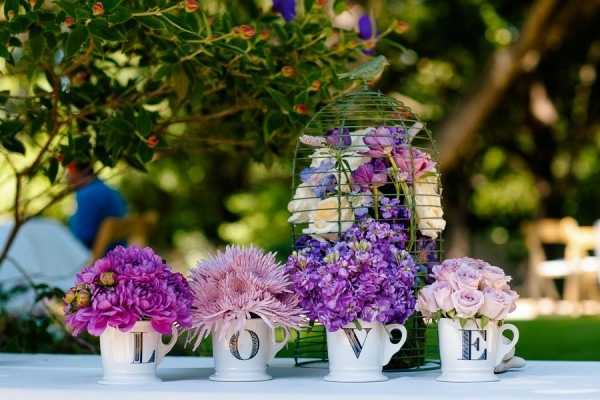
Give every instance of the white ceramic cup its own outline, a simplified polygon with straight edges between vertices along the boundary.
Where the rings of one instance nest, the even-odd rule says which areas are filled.
[[[177,327],[173,325],[171,338],[167,344],[162,343],[162,335],[153,328],[150,321],[137,321],[130,331],[124,332],[109,326],[100,336],[100,345],[103,370],[103,378],[98,382],[104,384],[121,384],[144,383],[161,381],[156,375],[156,369],[164,357],[174,346],[178,337]]]
[[[273,330],[260,317],[247,320],[245,329],[241,332],[229,335],[223,340],[219,340],[217,332],[212,334],[213,354],[215,373],[208,378],[214,381],[261,381],[273,379],[266,371],[268,363],[272,361],[277,353],[286,345],[289,339],[289,335],[286,331],[281,342],[276,341]]]
[[[483,382],[498,381],[499,377],[494,374],[494,367],[501,362],[502,358],[515,347],[519,338],[519,331],[513,324],[504,324],[500,326],[491,321],[482,329],[480,320],[476,322],[469,320],[465,326],[461,327],[459,321],[446,318],[442,318],[438,324],[441,367],[442,373],[435,380],[449,382]],[[513,332],[513,339],[507,343],[502,340],[503,332],[509,330]]]
[[[325,381],[340,382],[369,382],[384,381],[388,379],[382,372],[383,366],[387,364],[395,353],[403,346],[407,338],[406,328],[400,324],[392,324],[384,325],[378,322],[365,322],[361,320],[360,324],[363,329],[358,330],[353,322],[336,331],[326,333],[329,365],[329,374],[324,377]],[[402,334],[401,339],[396,343],[392,342],[389,332],[400,330]]]

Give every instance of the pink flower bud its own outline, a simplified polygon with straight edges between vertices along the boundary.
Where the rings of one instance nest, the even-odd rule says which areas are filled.
[[[114,272],[110,271],[105,271],[107,272],[102,272],[99,277],[99,279],[102,284],[103,285],[107,286],[111,286],[115,284],[116,282],[115,275],[114,277]]]
[[[374,38],[370,38],[372,39],[369,39],[364,42],[364,46],[366,50],[372,50],[376,47],[377,43],[377,40]]]
[[[314,4],[315,8],[317,9],[321,9],[326,5],[327,1],[328,0],[316,0]]]
[[[311,84],[310,90],[319,90],[321,86],[321,81],[319,80],[314,80]]]
[[[297,104],[293,106],[293,111],[300,115],[307,115],[308,113],[307,108],[305,104]]]
[[[147,144],[149,148],[155,148],[158,143],[158,139],[157,139],[156,135],[151,135],[148,137]]]
[[[76,299],[76,295],[71,288],[70,290],[66,292],[65,296],[63,297],[63,301],[67,304],[71,304]]]
[[[265,40],[269,38],[271,34],[271,32],[264,30],[259,34],[260,39]]]
[[[290,77],[294,75],[294,68],[286,65],[286,66],[283,67],[281,71],[284,77]]]
[[[81,309],[81,308],[85,308],[89,306],[90,304],[91,297],[90,293],[86,290],[81,290],[77,292],[76,299],[75,299],[77,307]]]
[[[73,25],[75,21],[74,20],[74,19],[70,17],[66,17],[68,18],[65,18],[64,22],[65,26],[69,27]]]
[[[397,21],[395,27],[394,26],[394,31],[397,33],[402,34],[406,32],[410,29],[410,25],[407,23],[403,21]]]
[[[194,0],[186,0],[185,8],[186,12],[193,12],[199,8],[198,3]]]
[[[241,25],[243,26],[239,27],[239,34],[245,39],[250,39],[255,36],[256,33],[254,29],[251,27],[247,25]]]
[[[37,0],[30,0],[29,3],[33,6],[35,6],[37,4]]]
[[[100,15],[104,13],[104,8],[103,3],[99,2],[96,2],[92,7],[93,14],[96,15]]]

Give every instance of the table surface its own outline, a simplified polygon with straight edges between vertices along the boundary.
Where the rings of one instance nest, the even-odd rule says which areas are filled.
[[[102,399],[152,400],[157,399],[198,400],[275,399],[279,400],[310,399],[365,399],[376,396],[376,399],[414,400],[435,399],[536,399],[600,399],[600,362],[529,361],[525,367],[500,374],[501,381],[485,383],[447,383],[434,381],[440,370],[400,372],[386,373],[389,381],[372,383],[337,383],[323,381],[328,369],[313,367],[295,367],[292,359],[275,359],[267,370],[274,380],[259,382],[214,382],[207,379],[214,371],[212,358],[166,356],[156,373],[164,381],[150,384],[136,385],[103,385],[96,383],[102,376],[100,356],[94,355],[65,355],[0,353],[0,400],[60,400],[76,398],[89,400]]]

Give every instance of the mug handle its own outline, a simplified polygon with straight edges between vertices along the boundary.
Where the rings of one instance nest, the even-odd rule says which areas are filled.
[[[272,340],[270,340],[269,347],[269,351],[267,355],[267,363],[272,362],[278,352],[288,343],[289,337],[289,331],[284,330],[284,337],[281,342],[277,342],[275,338],[275,331],[273,328],[271,331],[271,336]]]
[[[158,343],[157,356],[156,365],[160,364],[166,354],[173,348],[177,341],[179,335],[178,330],[175,324],[173,324],[172,329],[171,338],[167,344],[164,344],[162,340],[162,336]]]
[[[519,339],[519,332],[516,326],[512,324],[503,324],[498,330],[497,344],[496,359],[494,365],[498,365],[502,360],[505,355],[514,348],[517,343]],[[508,343],[504,343],[503,339],[503,332],[507,330],[513,331],[513,339]]]
[[[405,326],[401,324],[390,324],[382,326],[382,340],[384,344],[383,361],[382,366],[388,364],[394,354],[399,351],[402,346],[403,346],[407,339],[407,331]],[[390,333],[394,330],[400,330],[402,334],[400,341],[397,343],[393,343],[389,334],[388,335],[388,330]]]

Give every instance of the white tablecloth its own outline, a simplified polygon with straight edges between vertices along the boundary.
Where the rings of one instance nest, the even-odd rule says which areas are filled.
[[[326,382],[322,379],[327,373],[327,369],[310,367],[294,367],[292,359],[275,359],[268,370],[274,380],[259,382],[214,382],[207,379],[214,371],[212,358],[167,356],[158,369],[158,375],[164,382],[140,385],[102,385],[97,383],[102,374],[100,357],[92,355],[37,355],[0,353],[0,400],[57,400],[74,399],[97,400],[152,400],[156,399],[181,400],[254,400],[314,400],[319,399],[336,400],[371,400],[392,399],[396,400],[457,399],[497,400],[538,399],[600,399],[600,362],[529,361],[523,369],[509,371],[500,375],[501,381],[486,383],[445,383],[434,381],[440,370],[386,373],[390,379],[386,382],[368,383],[338,383]]]

